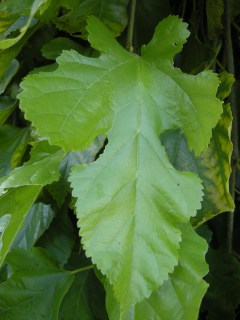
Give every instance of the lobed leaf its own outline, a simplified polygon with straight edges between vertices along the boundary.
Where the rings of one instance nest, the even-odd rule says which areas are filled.
[[[99,58],[89,58],[72,51],[63,53],[57,60],[59,66],[54,72],[43,72],[28,76],[22,83],[23,92],[19,96],[26,118],[31,120],[41,135],[48,137],[51,143],[59,145],[66,151],[78,151],[88,146],[99,133],[107,133],[108,143],[102,156],[95,162],[87,166],[81,166],[74,169],[70,177],[73,189],[73,194],[77,199],[77,215],[79,220],[80,234],[87,255],[110,280],[117,299],[123,311],[147,297],[165,281],[178,263],[179,245],[181,241],[181,231],[178,224],[189,222],[190,217],[195,215],[202,198],[202,188],[200,179],[192,173],[179,172],[170,164],[163,147],[159,141],[159,135],[167,129],[180,128],[186,136],[189,147],[198,154],[207,148],[211,135],[211,130],[215,126],[222,111],[221,102],[215,97],[219,81],[214,73],[205,71],[196,76],[183,74],[179,69],[173,68],[173,56],[181,50],[187,36],[186,25],[177,17],[169,17],[160,23],[150,43],[142,48],[142,57],[128,52],[119,45],[110,32],[98,19],[91,17],[88,24],[89,40],[94,48],[102,52]]]

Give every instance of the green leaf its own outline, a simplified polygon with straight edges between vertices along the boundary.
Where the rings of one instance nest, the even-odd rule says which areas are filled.
[[[72,51],[63,53],[57,61],[60,67],[53,72],[35,74],[27,77],[22,83],[23,92],[19,95],[26,117],[31,120],[41,135],[48,137],[52,144],[59,144],[66,150],[80,150],[89,145],[98,134],[106,133],[108,137],[108,144],[103,155],[95,162],[87,166],[81,166],[73,170],[70,179],[73,189],[73,194],[77,199],[77,212],[82,240],[87,255],[110,280],[117,298],[124,309],[142,300],[159,287],[172,271],[178,260],[179,245],[181,238],[180,223],[187,223],[200,207],[202,188],[200,179],[195,174],[176,171],[169,162],[163,147],[159,141],[159,134],[168,129],[180,127],[186,136],[189,146],[198,154],[207,147],[211,136],[211,130],[215,126],[222,111],[221,103],[216,97],[218,82],[217,76],[211,72],[203,72],[196,76],[187,75],[172,66],[174,55],[180,51],[188,33],[185,24],[176,17],[170,17],[162,21],[158,26],[152,41],[144,47],[142,57],[128,52],[119,45],[110,32],[98,19],[91,17],[88,24],[89,39],[93,47],[101,52],[100,58],[89,58]]]
[[[233,211],[234,205],[232,198],[229,192],[229,177],[231,172],[230,159],[232,150],[232,146],[229,129],[232,121],[231,110],[229,105],[224,105],[224,111],[217,125],[213,130],[213,135],[207,151],[203,152],[199,157],[196,157],[189,151],[185,137],[181,134],[179,130],[165,132],[161,137],[162,144],[165,146],[165,149],[170,161],[177,170],[184,171],[190,171],[198,174],[201,179],[202,179],[204,188],[204,195],[201,209],[198,212],[196,217],[192,218],[192,223],[196,225],[200,224],[209,219],[222,212]]]
[[[13,111],[15,109],[16,105],[16,100],[6,96],[2,96],[1,98],[0,96],[0,127],[1,127]]]
[[[17,168],[10,172],[8,176],[5,177],[0,180],[0,193],[4,193],[10,188],[15,188],[20,186],[29,185],[35,185],[44,186],[58,180],[59,176],[59,165],[61,161],[65,154],[62,150],[55,146],[51,146],[45,141],[37,142],[31,152],[31,157],[29,161],[23,164],[23,166]]]
[[[2,94],[5,90],[7,86],[10,82],[15,74],[17,73],[19,66],[19,62],[15,59],[13,59],[4,72],[0,79],[0,94]]]
[[[4,232],[8,225],[11,219],[11,215],[10,214],[6,214],[2,216],[1,215],[0,222],[0,252],[1,252],[3,244],[2,241],[2,239]]]
[[[61,208],[52,222],[50,226],[38,241],[36,245],[46,248],[58,262],[60,266],[64,266],[67,262],[71,254],[76,238],[73,228],[72,223],[67,212],[66,208]]]
[[[86,49],[76,42],[68,38],[61,37],[57,37],[59,38],[54,39],[43,46],[42,51],[42,53],[45,58],[54,60],[61,54],[63,50],[68,50],[72,49],[79,52],[84,53],[84,49],[85,51],[88,49]]]
[[[100,320],[104,320],[108,319],[106,312],[104,308],[105,302],[104,298],[105,298],[104,290],[91,269],[87,271],[81,272],[76,275],[71,287],[70,287],[69,291],[64,298],[61,306],[59,316],[59,320],[90,320],[95,319]]]
[[[12,46],[20,40],[24,35],[28,29],[31,25],[36,23],[36,21],[34,21],[34,16],[37,12],[41,10],[44,5],[50,1],[48,0],[37,0],[33,1],[26,1],[27,7],[29,3],[30,5],[29,15],[27,17],[23,15],[22,15],[21,8],[17,8],[17,12],[21,14],[13,24],[11,25],[6,29],[2,33],[0,40],[0,49],[6,49]],[[8,18],[10,21],[14,18],[10,15],[15,13],[14,11],[14,7],[9,6],[7,6],[7,9],[12,11],[6,13],[5,18],[7,21],[2,21],[1,25],[0,23],[0,28],[3,28],[2,24],[4,23],[8,23]],[[0,14],[6,10],[4,7],[4,3],[2,4],[0,8]],[[18,35],[11,37],[7,37],[13,33],[18,31]],[[16,7],[16,2],[11,1],[13,6],[14,3],[15,5]],[[25,4],[24,2],[24,7],[26,10]]]
[[[27,128],[19,128],[8,125],[4,125],[3,127],[0,127],[0,177],[3,177],[10,173],[10,171],[20,165],[23,156],[25,152],[29,142],[30,138],[30,130]]]
[[[12,248],[17,246],[26,250],[30,249],[40,237],[48,228],[55,214],[50,205],[39,202],[34,204],[27,215],[24,224],[18,233],[13,243]]]
[[[29,210],[35,201],[41,190],[41,187],[37,186],[25,186],[19,188],[13,189],[9,191],[5,194],[0,197],[0,218],[10,214],[10,220],[8,223],[2,236],[2,242],[3,244],[0,253],[0,267],[6,256],[18,232],[22,226]]]
[[[63,7],[67,7],[67,10],[63,11],[63,15],[55,20],[56,26],[60,29],[68,32],[69,33],[77,33],[81,32],[83,37],[87,38],[86,25],[86,21],[87,17],[93,15],[97,17],[103,21],[108,28],[112,31],[115,36],[119,36],[126,26],[127,24],[127,17],[126,10],[129,0],[110,0],[112,1],[104,0],[82,0],[81,2],[77,1],[69,3],[69,1],[61,1],[63,6]]]
[[[80,164],[84,164],[89,163],[94,161],[96,155],[99,151],[103,145],[104,140],[104,136],[98,136],[94,141],[89,147],[80,152],[69,152],[60,163],[60,168],[59,168],[61,175],[59,181],[53,183],[47,188],[53,197],[56,201],[59,207],[62,206],[68,193],[71,189],[70,188],[70,184],[68,180],[69,174],[72,167]]]
[[[209,284],[209,288],[205,297],[203,301],[202,310],[208,312],[208,318],[206,319],[213,320],[224,319],[233,320],[237,319],[236,311],[239,306],[240,296],[240,261],[238,256],[238,258],[222,249],[215,250],[211,248],[210,249],[207,255],[207,261],[209,264],[210,273],[206,276],[206,280]]]
[[[40,249],[35,248],[29,252],[25,252],[18,249],[13,251],[9,260],[10,263],[16,264],[14,273],[10,279],[0,285],[0,316],[2,320],[13,319],[18,320],[35,319],[58,320],[59,307],[64,296],[68,290],[73,280],[73,275],[61,269]],[[26,265],[26,261],[31,262],[30,264]],[[13,261],[16,259],[17,263]]]
[[[223,16],[224,8],[224,1],[222,0],[207,0],[206,3],[207,22],[209,39],[213,40],[214,39],[220,35],[223,31],[222,16]]]
[[[106,288],[107,290],[107,307],[109,318],[111,320],[119,319],[126,320],[137,320],[156,319],[167,320],[172,319],[176,320],[197,319],[201,301],[208,287],[206,282],[202,279],[208,271],[207,265],[204,258],[207,249],[207,245],[205,240],[196,234],[192,227],[188,226],[184,226],[183,231],[183,238],[180,249],[179,256],[179,264],[175,267],[174,271],[170,276],[157,291],[153,292],[150,297],[132,307],[125,315],[121,314],[119,306],[115,300],[111,286],[108,284]]]

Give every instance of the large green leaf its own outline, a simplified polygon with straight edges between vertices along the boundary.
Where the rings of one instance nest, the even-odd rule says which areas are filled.
[[[11,170],[16,168],[21,162],[24,154],[28,145],[30,138],[30,130],[27,128],[19,128],[8,125],[5,125],[0,128],[0,178],[9,174]]]
[[[42,250],[35,248],[29,252],[27,252],[17,249],[13,250],[7,260],[13,268],[14,273],[10,279],[0,285],[0,316],[2,320],[12,319],[19,320],[33,319],[58,320],[58,313],[61,302],[64,296],[68,290],[73,280],[73,275],[70,273],[60,269],[56,263]]]
[[[187,75],[172,67],[175,54],[180,51],[189,33],[186,29],[186,24],[176,17],[170,17],[162,21],[158,26],[151,42],[142,48],[142,57],[128,52],[117,43],[108,29],[98,19],[91,17],[88,24],[89,39],[93,47],[101,52],[100,58],[89,58],[72,51],[63,53],[57,61],[59,65],[57,71],[35,74],[27,77],[22,84],[23,91],[20,95],[21,107],[25,112],[26,117],[31,120],[41,135],[48,137],[52,144],[58,144],[66,150],[78,150],[87,147],[99,133],[107,133],[108,144],[103,155],[95,162],[87,166],[81,166],[72,171],[71,178],[74,196],[78,198],[77,209],[81,237],[87,254],[112,283],[117,299],[125,309],[148,296],[162,284],[177,263],[181,231],[178,224],[188,222],[200,207],[202,195],[200,179],[195,174],[176,171],[169,162],[163,147],[159,141],[159,134],[170,128],[180,128],[187,137],[188,145],[198,154],[207,147],[211,136],[211,130],[215,126],[222,111],[221,103],[216,97],[218,82],[217,76],[211,72],[203,72],[196,76]]]
[[[61,0],[62,7],[66,7],[66,11],[63,11],[63,15],[55,20],[56,25],[57,27],[70,33],[77,33],[81,32],[83,37],[87,37],[86,28],[86,20],[88,16],[93,15],[97,17],[103,21],[113,32],[115,36],[119,36],[125,27],[127,23],[127,19],[126,8],[129,0],[96,0],[68,1]]]
[[[41,186],[26,186],[14,189],[9,191],[5,194],[0,197],[0,218],[6,217],[7,214],[10,218],[2,236],[2,247],[0,253],[0,266],[5,258],[5,257],[9,250],[18,232],[22,226],[29,210],[35,201],[41,190]]]
[[[46,141],[37,142],[31,152],[31,159],[22,166],[17,168],[10,172],[8,176],[5,177],[0,180],[0,194],[6,192],[10,188],[15,188],[20,186],[31,185],[37,185],[44,186],[54,181],[58,180],[59,176],[59,165],[61,161],[65,154],[62,150],[59,150],[59,147],[54,146],[50,146]]]
[[[231,171],[230,160],[232,149],[232,144],[230,140],[230,134],[229,130],[232,119],[230,105],[224,105],[224,111],[217,125],[213,130],[213,134],[208,149],[198,157],[196,157],[189,151],[186,140],[179,130],[165,132],[161,138],[162,144],[164,145],[170,161],[177,170],[184,171],[191,171],[197,173],[203,181],[204,191],[204,195],[201,209],[198,212],[196,217],[192,218],[192,223],[196,225],[200,224],[209,219],[222,212],[233,211],[234,205],[232,198],[229,192],[229,178]]]
[[[207,242],[196,234],[192,227],[188,226],[184,226],[183,231],[183,238],[180,249],[179,256],[179,264],[175,268],[169,279],[164,282],[160,289],[152,293],[151,296],[130,309],[125,315],[121,314],[119,306],[116,301],[111,286],[107,283],[107,307],[109,318],[111,320],[121,319],[122,320],[144,320],[148,319],[155,320],[168,320],[172,319],[177,320],[193,320],[197,319],[201,301],[207,289],[207,283],[202,279],[208,271],[207,265],[204,258],[207,250]]]

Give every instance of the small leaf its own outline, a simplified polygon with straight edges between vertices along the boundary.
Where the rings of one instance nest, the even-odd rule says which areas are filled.
[[[208,271],[208,269],[204,257],[207,250],[207,245],[205,240],[196,234],[192,227],[188,226],[184,226],[183,229],[183,241],[182,239],[179,255],[179,264],[175,267],[174,272],[170,276],[157,291],[153,292],[150,297],[132,307],[126,314],[122,314],[114,296],[111,286],[108,284],[106,288],[107,290],[107,307],[109,318],[111,320],[119,319],[126,320],[137,320],[156,319],[167,320],[171,319],[178,320],[184,320],[189,319],[193,320],[197,319],[201,301],[207,289],[207,283],[202,279]]]
[[[66,208],[61,208],[52,222],[50,226],[38,241],[36,245],[46,248],[58,262],[61,267],[66,264],[71,254],[76,238],[73,228],[72,223],[67,212]]]
[[[13,111],[15,109],[16,105],[16,100],[6,96],[2,96],[1,98],[0,96],[0,127],[1,127]]]
[[[231,91],[232,87],[233,84],[235,80],[233,75],[227,72],[223,72],[218,75],[218,76],[221,82],[220,83],[218,90],[217,95],[219,99],[223,100],[227,97],[228,97]]]
[[[88,50],[86,49],[76,42],[68,38],[61,37],[57,37],[59,38],[54,39],[43,46],[42,51],[42,53],[45,58],[55,60],[61,54],[63,50],[71,50],[71,49],[79,52],[84,53],[84,50]]]
[[[17,73],[19,66],[19,62],[15,59],[14,58],[6,69],[3,75],[3,76],[0,77],[0,94],[2,94],[5,90],[7,86],[10,82],[15,74]],[[1,44],[1,40],[0,42]]]
[[[71,189],[70,188],[70,184],[68,180],[70,172],[73,166],[76,166],[80,164],[86,164],[94,161],[96,155],[99,151],[103,145],[105,137],[103,136],[98,136],[94,141],[89,147],[80,152],[69,152],[63,160],[61,161],[59,170],[61,174],[59,181],[53,183],[47,188],[53,197],[56,201],[59,207],[62,206],[68,193]]]
[[[220,35],[223,31],[222,17],[224,10],[224,1],[222,0],[207,0],[206,3],[207,22],[209,39],[213,40],[214,39]]]
[[[6,214],[2,216],[1,215],[0,222],[0,252],[1,252],[3,244],[2,241],[2,239],[4,232],[8,225],[11,219],[11,215],[10,214]]]
[[[12,248],[17,246],[26,250],[30,249],[40,237],[48,228],[55,214],[50,205],[39,202],[34,204],[27,215],[24,224],[18,233],[13,243]]]
[[[8,125],[3,125],[5,126],[0,127],[0,179],[10,173],[11,170],[16,168],[21,162],[24,154],[28,145],[30,138],[30,130],[27,128],[19,128]]]
[[[27,186],[18,188],[9,191],[5,194],[0,197],[0,218],[8,214],[11,216],[10,220],[8,223],[2,236],[2,242],[3,244],[0,253],[0,267],[3,262],[18,232],[22,226],[26,217],[28,212],[35,201],[41,190],[41,187],[37,186]]]
[[[7,29],[2,32],[2,35],[0,41],[0,49],[6,49],[12,46],[20,40],[24,35],[28,29],[31,25],[31,23],[34,23],[33,18],[34,20],[34,15],[39,11],[40,11],[41,7],[46,4],[49,0],[35,0],[31,5],[29,15],[27,18],[23,16],[21,16]],[[7,37],[13,32],[15,32],[18,31],[19,35],[12,37]],[[11,19],[11,13],[14,13],[12,12],[8,13],[7,14],[6,20],[7,18],[8,20],[8,15],[9,13],[9,19]],[[4,10],[4,5],[5,4],[1,5],[0,10]],[[0,27],[1,29],[1,24]]]
[[[59,170],[58,170],[60,162],[65,154],[64,152],[57,147],[50,147],[46,141],[37,142],[31,152],[31,159],[22,166],[15,169],[7,176],[0,180],[0,193],[4,193],[10,188],[15,188],[20,186],[31,185],[35,185],[44,186],[54,181],[58,180],[59,176]]]
[[[48,320],[57,320],[58,318],[59,307],[64,296],[68,290],[73,280],[73,275],[61,269],[44,254],[44,251],[35,248],[29,252],[25,252],[21,253],[20,249],[16,249],[10,254],[12,255],[9,262],[14,261],[15,254],[19,267],[15,266],[15,271],[11,278],[0,285],[0,316],[2,320],[12,319],[16,320],[35,319],[41,319],[40,318]],[[30,265],[25,265],[25,260],[32,261]]]
[[[112,1],[104,0],[82,0],[80,3],[77,1],[69,3],[69,1],[62,1],[63,7],[67,6],[66,14],[63,10],[63,15],[55,20],[56,26],[60,29],[68,32],[69,33],[77,33],[81,32],[83,37],[85,38],[87,37],[86,26],[86,21],[87,17],[93,15],[97,17],[103,21],[114,34],[115,36],[119,36],[126,26],[127,24],[127,17],[126,10],[129,0],[110,0]]]

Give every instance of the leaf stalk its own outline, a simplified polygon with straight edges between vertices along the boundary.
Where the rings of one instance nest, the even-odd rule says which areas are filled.
[[[127,33],[126,45],[126,49],[131,52],[134,52],[133,42],[134,26],[135,18],[136,4],[136,0],[132,0],[131,3],[130,14]]]

